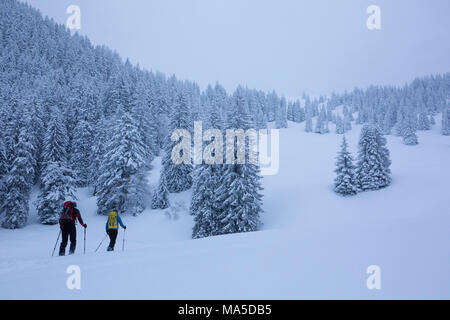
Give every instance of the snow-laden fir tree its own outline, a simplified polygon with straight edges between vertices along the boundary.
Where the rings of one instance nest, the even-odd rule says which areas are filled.
[[[305,112],[304,108],[301,107],[300,102],[301,101],[296,101],[293,105],[293,117],[294,117],[293,121],[299,123],[305,121]]]
[[[435,119],[433,115],[430,115],[430,122],[431,126],[435,125],[436,123]]]
[[[221,204],[221,211],[219,219],[220,223],[218,230],[218,234],[223,234],[256,231],[261,227],[260,216],[262,209],[262,197],[261,193],[262,188],[260,180],[259,166],[248,162],[249,149],[247,146],[246,150],[247,160],[245,164],[236,164],[238,163],[224,165],[224,172],[221,180],[221,184],[217,190],[218,200]],[[232,104],[229,110],[226,124],[226,128],[240,128],[244,130],[250,129],[252,125],[247,108],[244,91],[243,87],[238,87],[233,95]],[[237,146],[236,139],[230,140],[228,144],[233,143],[235,144],[233,160],[237,160]]]
[[[277,129],[286,128],[287,128],[287,124],[286,107],[286,100],[283,96],[280,100],[279,107],[278,105],[275,122],[276,126]]]
[[[158,153],[159,152],[157,144],[157,132],[158,130],[155,115],[150,108],[150,103],[151,105],[149,94],[150,89],[147,84],[140,80],[130,97],[131,111],[135,119],[137,119],[137,125],[139,133],[142,137],[142,139],[146,153],[145,157],[147,164],[147,169],[152,169],[150,164]]]
[[[344,123],[341,116],[339,114],[336,118],[336,133],[339,134],[344,134],[345,132],[344,127]]]
[[[333,115],[332,108],[330,103],[327,103],[326,108],[326,118],[328,122],[332,121],[333,119]]]
[[[92,175],[91,179],[93,188],[92,193],[95,196],[97,196],[97,192],[99,185],[99,178],[102,173],[100,170],[104,155],[106,152],[106,145],[109,140],[108,136],[109,132],[108,128],[112,127],[112,120],[108,120],[103,117],[93,126],[93,143],[91,149],[92,157],[91,166],[89,169]]]
[[[314,117],[319,115],[320,110],[319,109],[319,103],[317,99],[316,99],[311,103],[312,107],[312,114]]]
[[[164,175],[161,174],[157,189],[154,192],[152,198],[151,208],[154,209],[165,209],[169,207],[169,194],[165,180]]]
[[[431,125],[430,120],[426,111],[426,110],[423,109],[419,114],[418,123],[418,130],[429,130],[431,129]]]
[[[92,177],[92,167],[93,155],[92,151],[93,145],[93,131],[91,125],[88,121],[81,119],[75,127],[75,134],[72,141],[72,149],[71,147],[72,155],[71,160],[72,164],[71,166],[74,172],[75,179],[77,182],[77,186],[81,187],[85,187],[93,182]]]
[[[134,216],[141,214],[146,208],[146,198],[149,193],[148,186],[148,182],[146,177],[147,173],[147,166],[143,165],[140,169],[136,170],[135,174],[131,175],[127,188],[128,195],[127,200],[127,211]]]
[[[415,111],[411,108],[403,106],[398,110],[397,118],[397,122],[395,125],[395,133],[403,138],[403,142],[407,145],[413,145],[418,144],[418,140],[415,133],[417,128],[417,119]]]
[[[335,113],[333,113],[331,122],[334,124],[336,124],[337,118]]]
[[[325,108],[322,108],[321,113],[322,111],[322,116],[324,120],[323,132],[325,133],[329,133],[330,129],[329,131],[329,122],[326,112]]]
[[[317,117],[315,125],[315,133],[321,134],[325,133],[323,132],[324,124],[324,120],[322,116],[322,113],[319,113],[319,115]]]
[[[170,122],[169,127],[170,129],[165,146],[162,162],[162,176],[164,174],[167,187],[170,193],[178,193],[190,189],[192,185],[192,178],[191,174],[193,169],[192,164],[188,163],[175,164],[172,158],[172,153],[175,147],[180,141],[172,141],[170,137],[176,129],[184,129],[192,132],[191,127],[189,109],[188,103],[184,92],[177,92],[170,116]]]
[[[402,134],[403,142],[406,145],[416,145],[420,142],[418,142],[418,138],[411,126],[408,125],[404,127],[403,130]]]
[[[383,128],[383,133],[387,135],[391,133],[392,129],[395,125],[397,121],[397,115],[396,106],[392,104],[390,104],[384,116],[382,128]]]
[[[441,130],[442,134],[446,136],[450,135],[450,106],[446,106],[443,111],[442,114],[442,125]]]
[[[418,143],[418,138],[415,132],[416,132],[417,122],[416,114],[411,109],[410,111],[406,113],[405,117],[403,118],[402,127],[400,132],[403,139],[403,143],[406,145],[417,145]]]
[[[194,187],[190,209],[190,213],[196,217],[194,217],[195,223],[192,235],[193,239],[216,235],[221,233],[219,217],[221,212],[222,205],[219,200],[218,202],[219,196],[217,192],[221,182],[223,170],[223,166],[218,164],[203,164],[196,167],[194,171]]]
[[[37,212],[41,223],[50,225],[57,224],[59,219],[59,215],[64,202],[71,199],[75,199],[75,188],[76,183],[73,176],[73,172],[68,166],[67,152],[68,142],[67,131],[61,115],[60,109],[56,107],[52,109],[49,122],[43,143],[43,152],[42,156],[43,162],[43,166],[41,176],[41,190],[36,203]]]
[[[225,168],[222,163],[224,159],[220,159],[220,150],[204,148],[210,152],[211,159],[203,159],[203,164],[195,166],[194,173],[194,178],[192,198],[190,209],[190,213],[195,216],[195,223],[192,235],[194,239],[220,234],[220,224],[219,219],[222,207],[218,191],[221,184],[221,180],[224,173]],[[223,121],[217,104],[211,101],[208,110],[207,122],[205,120],[205,128],[218,130],[223,133]],[[215,140],[219,137],[211,137],[209,146],[214,146]],[[208,162],[214,159],[214,163]]]
[[[4,133],[0,132],[0,217],[2,214],[1,206],[2,208],[4,201],[4,196],[6,195],[5,184],[5,180],[8,169],[8,165],[5,145],[4,141],[3,134]]]
[[[24,227],[28,219],[29,211],[29,207],[28,202],[30,197],[30,193],[34,180],[35,169],[36,165],[34,156],[35,152],[33,142],[32,131],[29,130],[29,123],[21,122],[16,124],[20,127],[18,136],[15,141],[13,161],[4,179],[4,189],[6,192],[1,211],[3,212],[2,223],[2,228],[14,229]]]
[[[344,117],[347,116],[350,122],[355,120],[354,119],[354,118],[347,105],[344,105],[343,109],[343,113]]]
[[[358,153],[356,175],[359,189],[363,191],[380,189],[386,187],[391,183],[390,158],[389,151],[386,145],[386,138],[381,133],[377,126],[372,124],[365,124],[361,130],[358,147]]]
[[[275,91],[273,91],[269,93],[268,92],[266,101],[267,107],[267,117],[269,122],[272,122],[276,120],[276,116],[279,108],[280,102],[280,100],[278,96]]]
[[[114,120],[108,134],[108,138],[101,164],[99,169],[101,173],[97,182],[97,213],[101,215],[106,215],[112,210],[122,213],[129,213],[136,215],[142,212],[145,207],[143,201],[147,192],[146,186],[147,182],[145,178],[146,164],[146,152],[142,137],[139,133],[137,120],[133,118],[130,111],[120,106],[118,107]]]
[[[294,121],[294,103],[290,101],[289,103],[288,101],[287,112],[287,120],[292,121]]]
[[[25,112],[25,118],[30,120],[28,125],[28,129],[31,135],[31,142],[34,147],[34,152],[33,156],[35,160],[35,175],[34,184],[38,183],[41,175],[42,155],[42,143],[45,130],[43,118],[43,109],[40,102],[38,99],[34,99],[28,106]]]
[[[351,130],[352,128],[351,119],[349,115],[350,115],[350,113],[346,113],[348,114],[344,115],[343,125],[344,127],[344,131],[347,132]]]
[[[355,167],[353,163],[353,159],[348,149],[348,144],[344,135],[341,146],[341,150],[338,155],[336,163],[336,167],[335,172],[337,175],[334,182],[334,191],[339,194],[346,196],[355,195],[358,191],[358,184],[356,178],[355,171]]]
[[[394,126],[394,131],[397,136],[402,136],[406,121],[406,114],[405,107],[402,107],[398,110],[396,118],[396,122]]]
[[[312,110],[308,105],[306,106],[305,107],[305,132],[312,132]]]
[[[329,132],[327,115],[326,114],[325,108],[321,108],[316,122],[315,133],[324,134]]]
[[[258,130],[263,129],[267,129],[267,117],[265,113],[263,112],[262,108],[258,108],[256,118],[256,128],[254,128]]]

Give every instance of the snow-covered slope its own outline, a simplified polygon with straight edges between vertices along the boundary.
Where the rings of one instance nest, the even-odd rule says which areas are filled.
[[[138,217],[124,216],[123,220],[127,225],[125,251],[121,252],[123,235],[120,230],[115,253],[105,253],[106,241],[97,254],[93,252],[105,235],[105,218],[95,215],[95,199],[88,196],[87,190],[79,190],[79,208],[88,225],[86,255],[83,255],[83,230],[79,226],[77,255],[65,257],[50,257],[58,232],[58,227],[38,225],[32,216],[29,225],[21,230],[0,230],[0,298],[78,299],[106,298],[185,299],[246,298],[250,299],[347,298],[450,298],[450,255],[449,246],[450,224],[449,196],[450,184],[450,139],[439,134],[439,126],[428,132],[419,132],[420,146],[406,147],[398,137],[388,136],[388,146],[391,151],[393,182],[389,188],[375,192],[361,193],[351,198],[340,197],[332,191],[334,162],[342,137],[334,134],[321,135],[305,133],[302,125],[289,123],[289,128],[280,132],[280,170],[278,175],[264,177],[264,229],[260,232],[230,235],[196,240],[190,240],[193,221],[187,212],[191,193],[171,195],[171,204],[177,203],[175,211],[148,210]],[[366,285],[368,265],[378,265],[381,269],[381,290],[368,290]],[[68,290],[66,268],[77,264],[81,269],[81,290]],[[350,150],[355,154],[360,126],[347,134]],[[157,161],[149,179],[153,185],[156,181],[159,170]]]

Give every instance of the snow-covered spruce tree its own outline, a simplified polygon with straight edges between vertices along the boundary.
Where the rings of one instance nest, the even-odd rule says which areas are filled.
[[[28,202],[30,197],[30,193],[34,180],[36,162],[34,158],[35,153],[34,149],[32,133],[28,128],[28,124],[22,123],[17,123],[20,127],[19,132],[14,149],[14,156],[13,161],[4,180],[4,187],[6,191],[1,210],[4,214],[2,221],[2,228],[14,229],[24,227],[28,219],[29,211],[29,207]]]
[[[396,122],[394,126],[394,131],[397,136],[402,136],[406,121],[406,114],[405,109],[406,108],[402,107],[398,110],[396,118]]]
[[[129,77],[127,73],[123,71],[123,73],[114,75],[112,80],[109,85],[109,86],[104,94],[104,100],[102,105],[104,108],[103,113],[107,118],[114,117],[120,107],[130,107],[131,86]]]
[[[397,118],[397,122],[395,125],[395,134],[404,138],[405,145],[407,141],[411,141],[411,137],[415,135],[415,132],[417,128],[417,121],[416,114],[413,109],[405,106],[402,106],[398,111]]]
[[[322,113],[319,113],[319,116],[318,114],[315,126],[315,133],[321,134],[325,132],[323,132],[324,120],[322,116]]]
[[[396,106],[392,104],[390,104],[384,116],[382,130],[383,128],[383,133],[387,135],[391,134],[392,128],[394,127],[397,120],[397,115]]]
[[[288,102],[287,111],[287,120],[292,121],[294,121],[294,103],[292,102]]]
[[[138,170],[136,170],[135,174],[131,175],[127,188],[128,195],[127,198],[127,211],[134,216],[141,214],[146,208],[146,197],[149,193],[148,186],[148,182],[146,177],[147,171],[148,166],[143,166]]]
[[[435,119],[433,115],[430,115],[430,122],[431,126],[435,125],[436,123]]]
[[[262,209],[262,196],[260,192],[262,188],[260,181],[259,166],[248,162],[248,156],[245,164],[236,164],[237,154],[236,138],[227,142],[227,143],[234,143],[234,164],[228,164],[224,165],[224,172],[222,176],[220,187],[217,189],[218,201],[221,202],[221,212],[218,220],[220,224],[217,230],[217,234],[223,234],[256,231],[261,227],[260,216]],[[251,122],[248,114],[243,87],[238,87],[233,95],[232,104],[227,117],[226,128],[240,128],[244,130],[251,128]],[[250,151],[247,146],[246,151]],[[250,152],[246,152],[247,157]]]
[[[344,132],[347,132],[351,130],[352,128],[351,119],[349,115],[351,113],[347,113],[344,117],[343,124],[344,128]]]
[[[417,145],[418,143],[418,138],[411,126],[405,126],[403,130],[402,136],[403,138],[403,143],[406,145]]]
[[[264,115],[262,108],[258,108],[256,118],[256,129],[260,130],[261,129],[267,129],[267,117],[265,113]]]
[[[99,178],[101,174],[102,174],[100,170],[104,155],[106,152],[106,145],[109,140],[108,134],[110,130],[106,130],[112,126],[112,120],[107,120],[103,117],[92,127],[94,128],[93,139],[93,144],[91,149],[92,155],[91,167],[90,168],[93,189],[92,194],[97,197],[97,192],[99,185]]]
[[[279,129],[283,128],[287,128],[287,124],[286,105],[286,100],[283,96],[280,100],[280,102],[277,110],[275,122],[276,124],[276,128]]]
[[[89,122],[83,119],[81,119],[77,124],[74,131],[75,133],[72,140],[72,146],[71,150],[72,152],[71,161],[77,186],[81,187],[85,187],[92,183],[92,167],[93,155],[92,151],[93,145],[93,131],[91,126]]]
[[[348,144],[344,135],[341,146],[341,150],[338,155],[337,159],[335,172],[337,175],[334,182],[334,191],[339,194],[346,196],[355,195],[358,191],[358,184],[356,178],[355,171],[355,167],[353,163],[353,159],[348,149]]]
[[[222,166],[217,164],[212,164],[208,165],[202,165],[195,168],[194,175],[194,183],[195,189],[193,193],[190,209],[190,213],[195,216],[195,224],[193,230],[192,236],[194,239],[216,235],[221,233],[219,220],[222,204],[218,202],[219,196],[217,193],[217,189],[220,185],[221,180]]]
[[[386,146],[386,138],[382,136],[381,132],[376,125],[366,124],[361,130],[358,148],[358,154],[356,175],[359,189],[363,191],[370,190],[377,190],[388,186],[391,182],[391,177],[389,151]]]
[[[448,107],[445,107],[442,113],[442,125],[441,130],[442,134],[446,136],[450,135],[450,107],[446,106]]]
[[[316,126],[315,129],[315,133],[324,134],[329,132],[327,116],[324,108],[321,108],[321,109],[317,118]]]
[[[138,131],[142,137],[145,148],[146,154],[147,169],[151,169],[150,163],[152,162],[156,154],[159,152],[157,143],[157,135],[158,129],[155,115],[150,108],[150,98],[149,94],[150,90],[147,84],[140,80],[130,97],[131,110],[133,115],[137,122]]]
[[[319,116],[319,111],[320,113],[319,107],[319,103],[317,99],[316,99],[311,103],[312,107],[312,114],[315,118],[315,116]]]
[[[165,209],[169,207],[169,198],[168,200],[169,193],[166,185],[165,178],[162,172],[161,171],[161,176],[159,181],[157,190],[154,191],[152,198],[151,208],[154,209]]]
[[[339,134],[344,134],[345,132],[344,127],[344,123],[341,116],[339,114],[336,119],[336,133]]]
[[[418,143],[418,139],[416,134],[415,131],[417,121],[415,113],[413,111],[409,111],[403,121],[402,129],[401,130],[401,134],[403,139],[403,143],[406,145],[417,145]]]
[[[304,108],[301,108],[300,102],[299,101],[295,101],[293,105],[293,117],[294,117],[293,121],[299,123],[303,122],[305,119],[305,115]]]
[[[169,133],[165,146],[162,162],[162,172],[165,176],[167,187],[170,193],[178,193],[189,189],[192,185],[192,178],[191,174],[193,169],[192,164],[180,163],[182,164],[175,164],[172,159],[172,153],[175,146],[180,142],[176,141],[172,141],[170,136],[177,129],[184,129],[191,132],[190,116],[189,111],[188,103],[184,92],[177,92],[170,116]]]
[[[323,131],[325,133],[329,133],[330,129],[329,131],[329,121],[326,114],[325,108],[322,108],[322,112],[323,114],[322,116],[324,120]]]
[[[208,159],[208,163],[203,159],[203,164],[195,166],[193,178],[193,191],[190,209],[190,213],[195,216],[195,224],[192,235],[193,238],[201,238],[219,234],[219,228],[220,224],[218,220],[220,215],[221,206],[222,206],[218,192],[224,170],[224,166],[220,163],[224,160],[219,158],[216,163],[209,163],[213,159]],[[223,121],[220,115],[220,111],[217,105],[212,101],[206,123],[206,128],[212,129],[223,130]],[[211,152],[211,157],[217,156],[218,150],[213,149]],[[211,141],[211,146],[216,141]]]
[[[308,106],[306,106],[305,109],[305,132],[312,132],[312,109]]]
[[[145,208],[143,201],[147,192],[146,186],[147,182],[145,178],[146,164],[146,153],[142,137],[139,133],[137,122],[132,116],[130,111],[120,105],[116,112],[111,128],[108,133],[109,135],[100,167],[99,171],[101,172],[96,186],[97,198],[97,213],[101,215],[107,215],[109,211],[114,210],[121,213],[129,213],[136,215],[142,212]]]
[[[430,120],[426,111],[427,110],[421,110],[420,114],[419,112],[418,125],[418,130],[429,130],[431,129],[431,125]]]
[[[344,117],[347,116],[350,122],[355,120],[354,119],[354,118],[347,105],[344,105],[343,109],[343,113]]]
[[[59,216],[63,203],[69,199],[74,199],[75,185],[75,181],[72,170],[69,169],[67,155],[67,136],[66,127],[63,122],[59,108],[53,108],[52,111],[43,143],[43,152],[42,156],[43,162],[43,166],[41,174],[41,190],[36,203],[37,210],[39,217],[41,223],[52,225],[58,223]]]
[[[327,103],[326,108],[326,118],[328,122],[333,121],[333,114],[332,110],[333,111],[330,103]]]
[[[4,201],[4,196],[6,195],[5,184],[5,180],[8,169],[8,165],[6,151],[3,134],[4,133],[0,132],[0,217],[2,214],[1,206],[2,208]]]
[[[271,91],[273,92],[267,94],[267,98],[266,102],[267,106],[267,117],[269,122],[272,122],[276,120],[277,111],[280,103],[279,98],[275,91]]]

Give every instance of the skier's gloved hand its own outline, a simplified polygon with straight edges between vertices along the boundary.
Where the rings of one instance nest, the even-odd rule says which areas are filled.
[[[124,229],[127,229],[126,225],[125,227],[124,225]]]
[[[87,224],[84,224],[83,227],[86,228],[87,228]]]

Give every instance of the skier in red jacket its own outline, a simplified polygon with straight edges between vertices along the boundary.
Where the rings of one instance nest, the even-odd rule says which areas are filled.
[[[76,220],[78,219],[79,223],[85,228],[87,228],[87,224],[84,223],[82,219],[79,211],[76,207],[76,202],[66,201],[64,205],[59,221],[60,226],[62,234],[62,241],[60,247],[59,256],[65,256],[65,251],[68,241],[70,235],[70,245],[69,254],[73,254],[75,252],[76,244]]]

